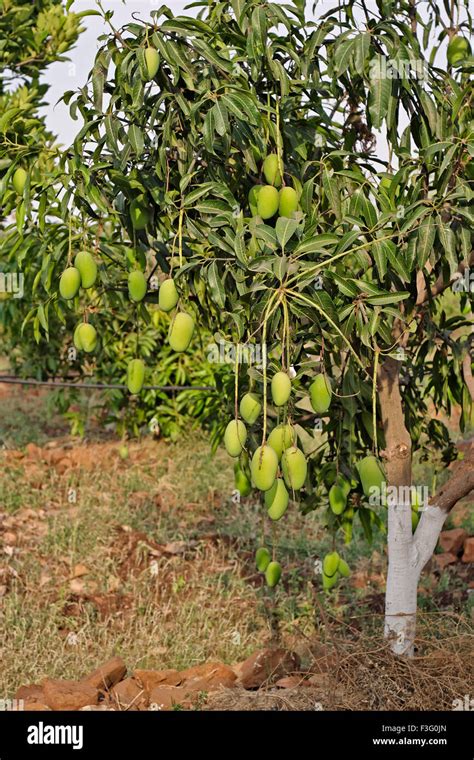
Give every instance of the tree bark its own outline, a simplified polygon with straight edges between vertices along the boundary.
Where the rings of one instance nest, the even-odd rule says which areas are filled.
[[[474,488],[474,452],[454,465],[451,478],[438,492],[421,512],[421,518],[414,535],[412,535],[410,490],[406,487],[411,485],[411,439],[405,425],[399,382],[400,363],[390,357],[380,366],[378,380],[381,409],[386,441],[386,467],[389,487],[395,486],[397,496],[388,498],[388,566],[385,613],[385,635],[389,640],[393,653],[402,656],[413,656],[416,629],[417,595],[418,582],[423,568],[432,556],[441,530],[450,510],[456,503]]]

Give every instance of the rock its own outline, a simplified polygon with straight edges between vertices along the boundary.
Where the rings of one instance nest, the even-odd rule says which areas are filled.
[[[177,705],[185,707],[192,707],[193,701],[186,689],[179,687],[162,685],[164,686],[157,686],[151,691],[149,699],[149,709],[153,711],[162,711],[171,710]]]
[[[446,553],[433,555],[433,563],[434,569],[440,571],[444,569],[448,565],[456,563],[458,559],[456,555],[447,551]]]
[[[31,442],[25,446],[25,452],[28,458],[37,459],[42,459],[42,449],[35,444]]]
[[[268,682],[272,682],[292,673],[298,669],[300,664],[299,657],[294,653],[281,648],[279,649],[265,649],[257,651],[242,663],[239,680],[239,684],[247,689],[254,689],[259,687]]]
[[[133,677],[145,691],[150,692],[156,687],[160,685],[165,686],[178,686],[182,681],[182,675],[177,670],[167,669],[159,671],[149,670],[142,670],[138,669],[133,672]]]
[[[87,683],[47,678],[43,680],[42,684],[44,695],[44,701],[52,710],[78,710],[82,707],[92,704],[97,704],[99,695],[97,688]]]
[[[462,556],[462,562],[467,563],[474,562],[474,537],[470,537],[466,539],[464,546],[464,552]]]
[[[117,656],[110,659],[98,668],[89,675],[82,679],[82,681],[98,689],[108,689],[116,684],[125,677],[127,670],[124,660],[120,657]]]
[[[231,687],[235,685],[237,676],[232,668],[221,663],[206,663],[206,664],[195,666],[180,672],[184,686],[194,690],[211,692],[216,690],[221,687]]]
[[[111,696],[116,702],[119,708],[124,709],[142,709],[146,707],[148,703],[148,693],[136,682],[134,678],[129,677],[120,682],[111,689]]]
[[[43,689],[40,685],[36,684],[31,684],[19,687],[15,694],[15,699],[19,700],[21,699],[25,701],[34,702],[40,702],[44,701],[44,694]]]
[[[439,537],[439,544],[443,551],[456,555],[460,553],[467,537],[467,532],[463,529],[459,528],[455,528],[450,530],[442,531]]]

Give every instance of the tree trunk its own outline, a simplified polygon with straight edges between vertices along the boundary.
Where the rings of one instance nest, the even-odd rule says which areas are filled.
[[[417,590],[421,571],[432,556],[441,530],[451,508],[474,488],[474,453],[455,464],[451,478],[431,500],[430,504],[421,510],[421,518],[414,535],[412,534],[411,511],[411,439],[405,425],[399,383],[399,362],[389,357],[379,369],[379,396],[386,441],[385,461],[389,487],[396,487],[395,498],[390,493],[388,501],[388,567],[385,612],[385,635],[390,641],[393,654],[413,657],[416,628]]]

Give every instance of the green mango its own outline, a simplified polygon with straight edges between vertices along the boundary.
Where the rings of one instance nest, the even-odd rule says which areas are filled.
[[[271,383],[271,390],[273,401],[276,406],[283,406],[288,402],[291,392],[291,381],[287,373],[280,371],[273,376]]]
[[[323,588],[326,592],[327,591],[331,590],[336,584],[338,580],[338,574],[336,573],[332,576],[327,576],[324,572],[322,576],[323,584]]]
[[[339,555],[337,551],[333,551],[333,552],[326,554],[323,560],[323,572],[327,577],[332,577],[336,574],[339,565],[340,559]]]
[[[130,205],[130,216],[132,227],[136,230],[142,230],[146,228],[150,221],[150,213],[148,209],[144,206],[136,199],[134,199]]]
[[[344,511],[346,506],[347,500],[345,495],[342,489],[338,485],[334,484],[329,491],[329,502],[332,512],[336,515],[341,515]]]
[[[150,46],[145,49],[145,58],[148,76],[148,79],[151,80],[155,77],[159,68],[160,60],[159,55],[156,49]]]
[[[455,35],[449,42],[447,50],[447,57],[449,65],[454,65],[462,61],[471,55],[471,47],[469,41],[465,38],[459,35]]]
[[[276,586],[281,578],[282,570],[280,563],[273,561],[268,564],[265,572],[265,576],[267,584],[271,589]]]
[[[259,547],[256,552],[255,559],[257,569],[261,572],[265,572],[267,568],[271,561],[271,557],[270,553],[266,547]]]
[[[272,447],[265,445],[257,448],[251,460],[251,473],[253,484],[258,490],[265,491],[269,490],[272,486],[276,478],[278,467],[278,458]]]
[[[411,511],[411,515],[412,533],[414,533],[415,532],[419,522],[420,518],[420,517],[419,513],[413,510]]]
[[[291,446],[285,450],[282,456],[281,463],[284,479],[287,486],[293,490],[299,490],[303,485],[306,479],[307,471],[307,464],[306,459],[302,451],[295,446]]]
[[[84,323],[80,322],[76,327],[73,336],[73,343],[77,350],[83,350],[82,343],[80,339],[80,330]]]
[[[27,178],[27,173],[24,168],[18,167],[14,173],[12,179],[12,184],[14,189],[17,194],[23,196],[25,186]]]
[[[91,253],[87,251],[80,251],[76,256],[74,262],[75,267],[78,269],[81,277],[81,286],[85,289],[92,287],[95,283],[97,276],[97,265]]]
[[[347,563],[344,559],[340,558],[337,570],[340,575],[344,577],[349,577],[351,573],[350,569]]]
[[[178,303],[179,297],[173,278],[167,278],[161,285],[159,291],[159,306],[163,311],[168,312],[175,308],[176,304]]]
[[[234,467],[234,479],[235,487],[239,492],[242,497],[246,497],[250,494],[252,489],[250,481],[246,474],[241,468],[239,462],[235,462]]]
[[[342,491],[347,500],[347,498],[351,490],[351,484],[349,480],[343,476],[344,475],[339,474],[336,479],[336,484]]]
[[[88,353],[90,353],[94,351],[97,345],[97,332],[94,326],[89,323],[83,323],[76,328],[77,332],[77,337],[76,346],[79,345],[81,349]]]
[[[122,460],[125,460],[129,458],[129,450],[127,446],[122,444],[119,448],[119,455]]]
[[[260,414],[262,407],[259,397],[254,393],[246,393],[241,399],[239,408],[241,417],[250,425],[255,423]]]
[[[129,362],[127,369],[127,384],[129,392],[133,395],[139,394],[144,384],[145,374],[145,364],[141,359],[135,358]]]
[[[279,192],[279,216],[291,218],[298,208],[298,196],[295,190],[290,187],[284,187]]]
[[[194,320],[190,315],[184,312],[180,312],[176,314],[170,326],[169,335],[169,343],[172,349],[177,352],[184,352],[188,347],[192,338],[194,330]]]
[[[375,456],[369,455],[362,459],[358,464],[358,470],[364,494],[368,497],[371,495],[371,489],[377,489],[381,490],[386,478],[380,462]]]
[[[279,520],[287,510],[289,501],[289,494],[282,479],[278,478],[269,490],[265,492],[264,499],[268,516],[273,520]]]
[[[130,300],[137,303],[143,300],[147,292],[147,281],[143,272],[139,270],[134,270],[128,274],[128,291]]]
[[[258,195],[263,185],[254,185],[250,190],[248,195],[248,199],[250,211],[252,216],[256,216],[258,213],[258,208],[257,204],[258,200]]]
[[[269,154],[265,159],[263,163],[263,172],[265,179],[268,184],[276,187],[280,187],[282,180],[279,164],[278,157],[276,154]]]
[[[309,391],[311,404],[315,412],[319,414],[323,414],[327,412],[330,406],[332,397],[332,391],[330,383],[326,376],[320,372],[310,386]]]
[[[229,422],[226,428],[224,436],[224,444],[228,454],[233,457],[238,457],[244,448],[247,437],[247,430],[245,424],[240,420],[236,420],[234,419]]]
[[[295,440],[295,433],[293,427],[288,424],[280,424],[273,429],[270,434],[267,441],[268,445],[272,447],[280,460],[284,451],[292,446]]]
[[[78,293],[81,283],[81,278],[79,270],[75,267],[71,266],[64,270],[60,278],[59,289],[61,297],[67,300],[73,299]]]
[[[257,202],[257,207],[258,215],[264,220],[269,219],[275,215],[278,210],[279,204],[279,194],[277,189],[271,185],[264,185],[258,193]]]

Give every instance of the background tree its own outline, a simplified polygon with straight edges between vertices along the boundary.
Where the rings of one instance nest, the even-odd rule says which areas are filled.
[[[58,160],[62,150],[40,113],[49,89],[44,80],[47,67],[53,62],[68,62],[67,56],[82,31],[81,18],[99,12],[92,10],[75,13],[70,10],[72,3],[53,0],[10,2],[6,0],[0,4],[0,36],[5,43],[0,51],[0,187],[2,234],[0,256],[0,271],[6,276],[23,277],[24,298],[15,298],[8,279],[0,290],[0,325],[3,355],[9,356],[10,369],[18,376],[37,379],[77,377],[93,374],[97,381],[115,385],[125,382],[127,361],[134,356],[136,342],[134,313],[118,291],[107,314],[102,310],[102,351],[99,357],[88,357],[75,352],[70,337],[77,321],[73,312],[58,309],[54,299],[40,300],[37,293],[50,288],[57,260],[67,256],[71,247],[82,246],[85,206],[80,214],[68,213],[69,196],[63,191],[67,181]],[[130,405],[127,391],[116,388],[92,399],[94,415],[100,408],[103,421],[117,423],[120,432],[138,431],[152,422],[154,429],[173,439],[194,420],[211,421],[217,417],[212,411],[217,395],[198,390],[173,393],[150,390]],[[207,362],[206,346],[199,339],[194,342],[195,361],[177,361],[173,352],[162,347],[170,319],[157,310],[141,329],[140,348],[145,358],[157,353],[161,360],[147,378],[150,385],[193,385],[198,387],[215,386],[215,375],[225,377],[227,366],[217,368]],[[73,433],[83,433],[89,408],[81,404],[79,412],[70,409],[72,403],[84,398],[84,393],[62,389],[55,392],[56,403],[70,421]],[[112,251],[121,231],[114,235],[113,225],[101,223],[101,240]],[[98,232],[98,215],[93,211],[86,225],[89,237],[95,242]],[[150,304],[157,300],[156,291],[150,295]],[[116,340],[121,330],[124,340]]]
[[[198,18],[176,17],[165,6],[153,13],[154,24],[133,23],[113,32],[100,48],[87,87],[64,97],[84,123],[62,165],[70,177],[61,200],[64,217],[80,211],[84,238],[95,238],[101,285],[110,304],[115,288],[126,289],[129,272],[161,270],[160,278],[172,278],[177,290],[170,345],[186,344],[189,320],[256,354],[261,343],[269,362],[243,363],[236,352],[234,390],[222,393],[222,420],[235,423],[225,443],[240,456],[236,469],[243,492],[250,477],[267,494],[277,466],[267,444],[276,423],[291,425],[280,479],[303,513],[320,508],[337,549],[324,559],[323,583],[327,589],[349,570],[339,560],[355,519],[360,520],[369,541],[374,529],[388,530],[389,563],[386,606],[386,632],[396,653],[410,654],[414,648],[417,578],[433,551],[448,510],[474,487],[473,462],[458,462],[446,483],[423,505],[410,491],[411,477],[412,453],[440,450],[445,468],[457,455],[446,429],[431,410],[450,412],[453,404],[462,406],[461,427],[467,424],[472,406],[470,290],[458,286],[457,313],[448,317],[438,296],[472,264],[472,158],[474,146],[470,51],[465,38],[472,21],[463,3],[453,2],[448,14],[435,2],[429,4],[427,18],[420,18],[414,3],[379,2],[375,13],[362,3],[337,4],[318,21],[307,21],[303,1],[283,6],[237,0],[204,4]],[[57,250],[51,255],[49,276],[36,293],[61,314],[85,304],[86,321],[92,320],[100,352],[101,321],[96,289],[77,300],[75,287],[58,298],[58,283],[64,268],[72,264],[72,252]],[[251,398],[238,405],[248,391],[257,395],[262,410],[245,435],[238,421],[253,419]],[[434,63],[438,45],[450,39],[448,71]],[[388,158],[377,155],[377,131],[386,133]],[[113,251],[101,231],[101,223],[111,222],[115,234]],[[273,186],[282,184],[297,193],[283,202]],[[286,381],[269,386],[277,371],[292,379],[287,400]],[[134,306],[137,320],[148,320],[148,311],[142,300]],[[280,574],[275,555],[267,579],[274,586]],[[270,557],[261,550],[258,562],[263,569]],[[278,515],[285,510],[283,490]]]

